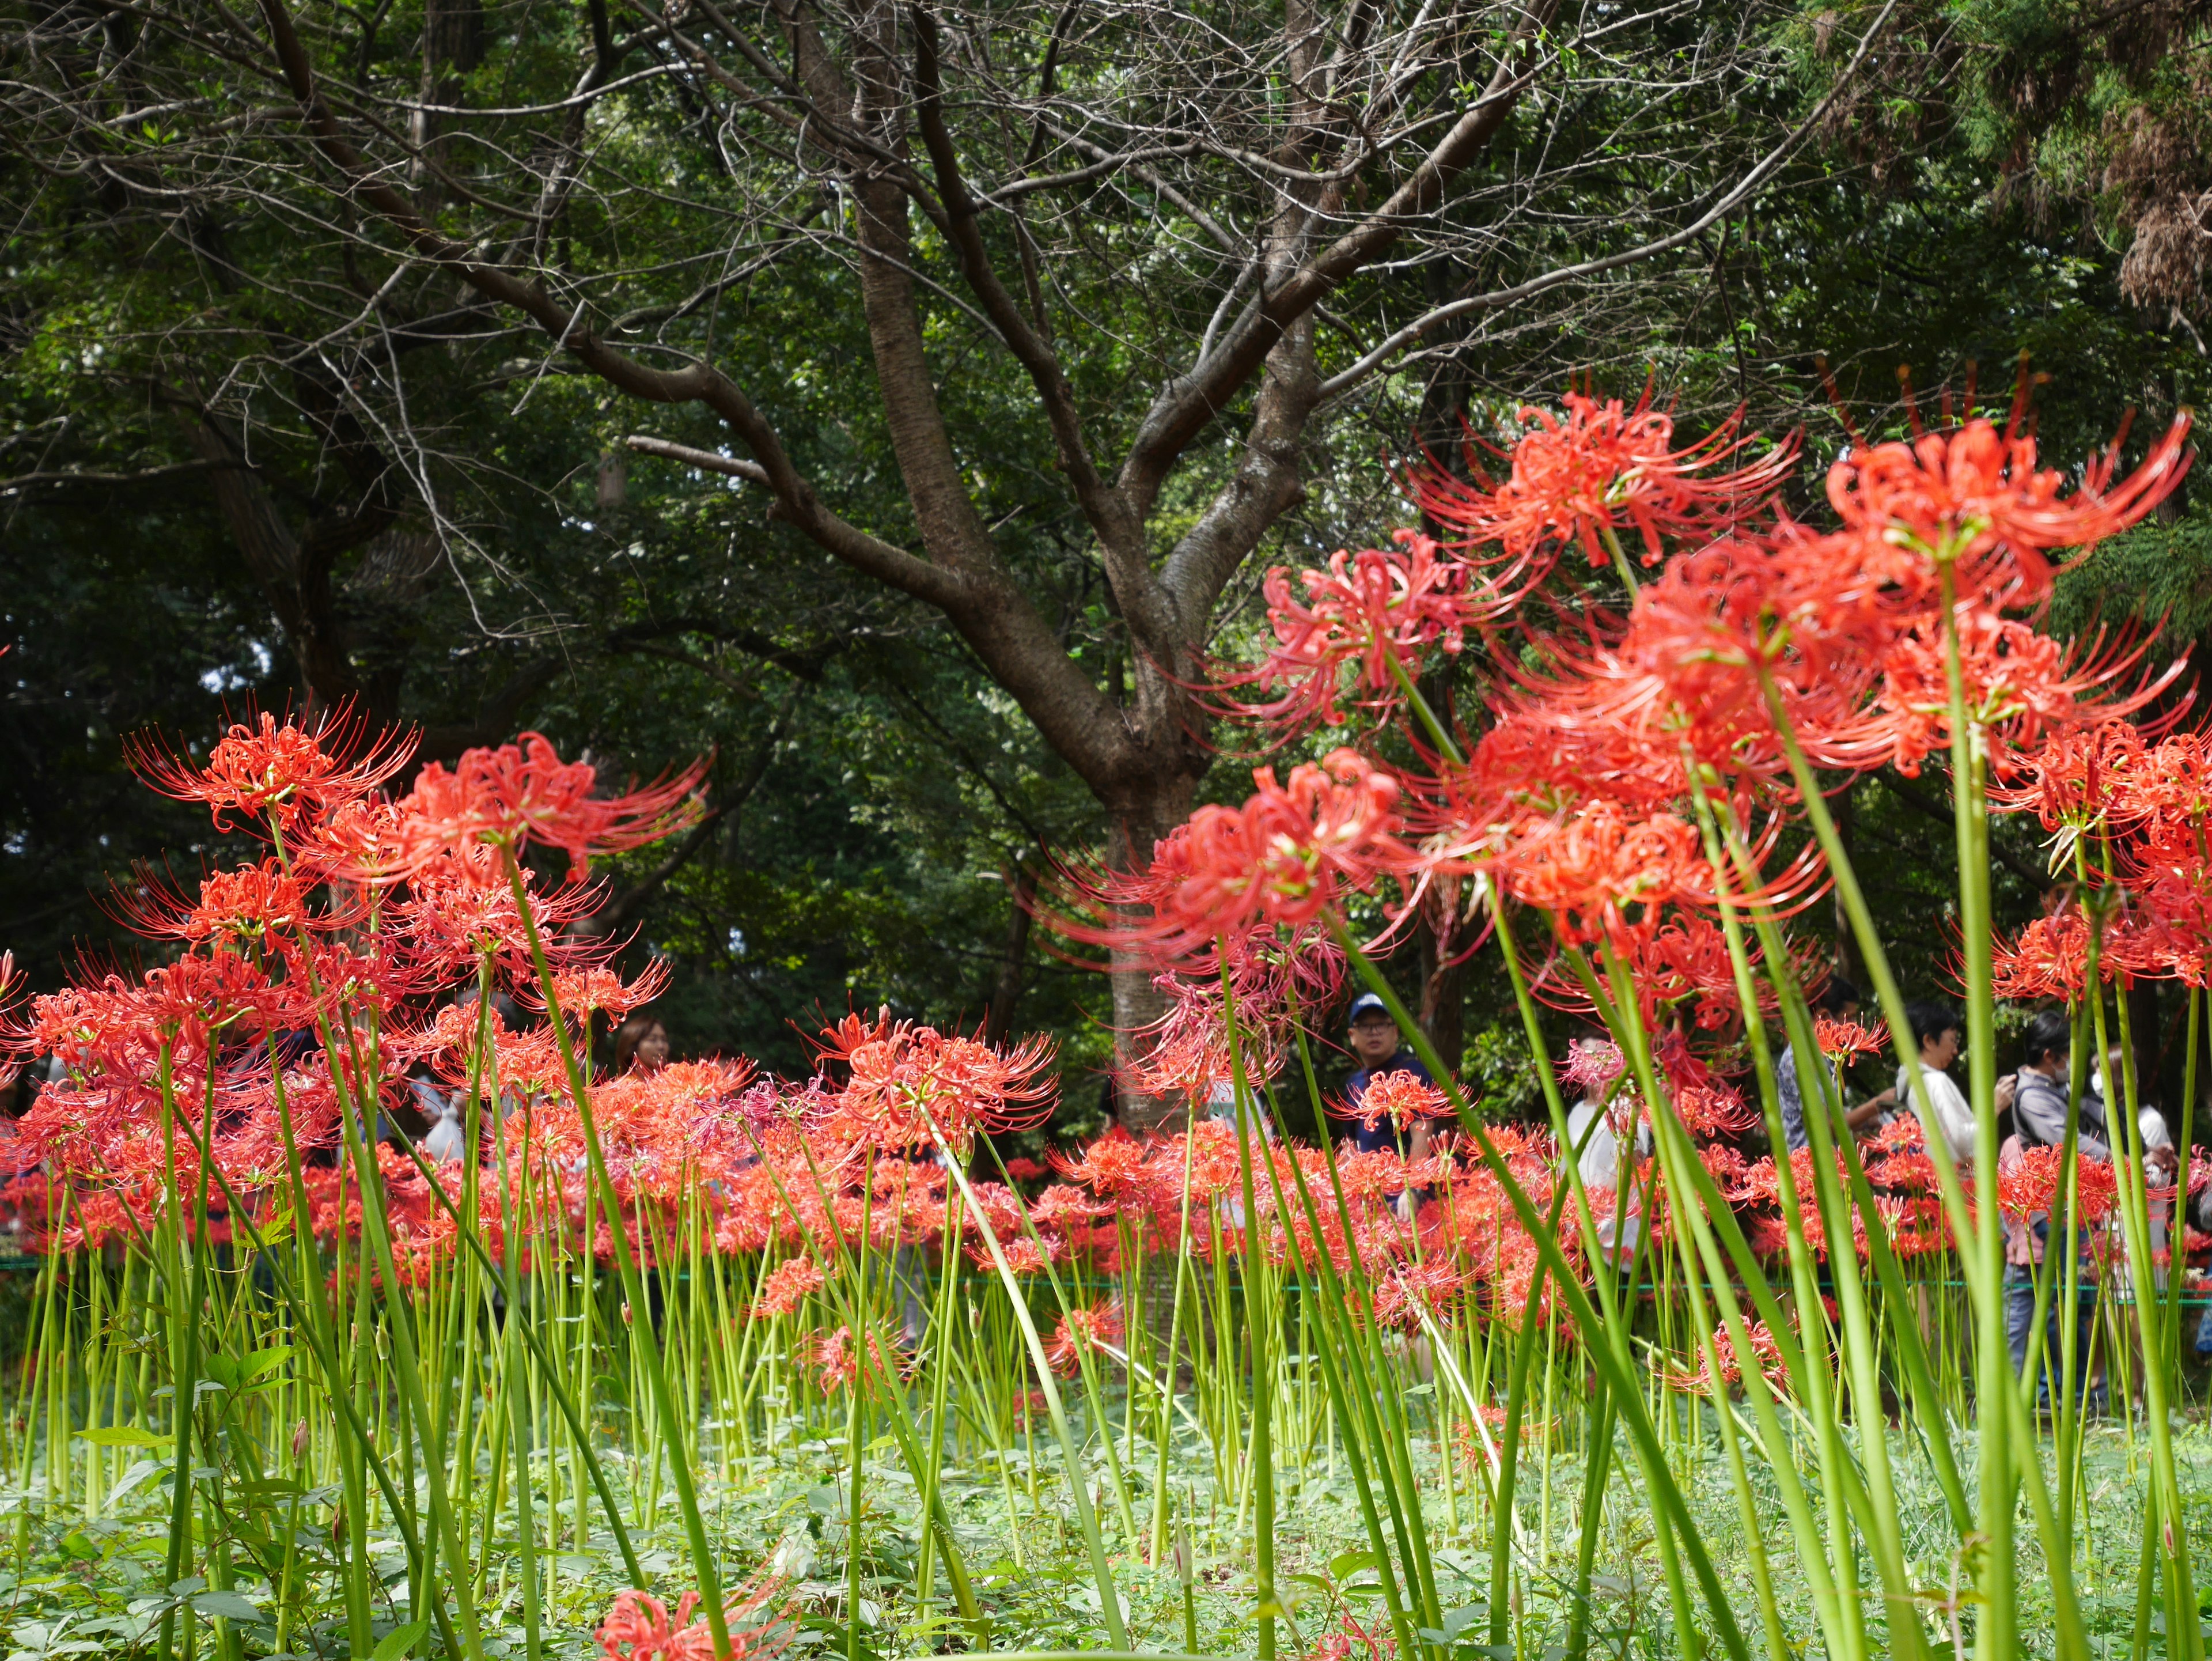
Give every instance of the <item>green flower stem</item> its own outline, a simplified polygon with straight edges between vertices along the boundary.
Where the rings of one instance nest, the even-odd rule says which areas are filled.
[[[276,1293],[291,1315],[296,1329],[305,1332],[325,1378],[338,1376],[335,1355],[325,1347],[329,1341],[307,1319],[306,1310],[281,1259],[270,1251],[245,1201],[212,1159],[211,1142],[195,1142],[196,1148],[214,1183],[221,1188],[235,1225],[245,1231],[253,1251],[267,1258]],[[410,1520],[412,1515],[383,1457],[376,1452],[371,1429],[355,1400],[334,1390],[331,1398],[362,1452],[362,1463],[374,1481],[399,1531],[410,1562],[422,1558],[422,1546]],[[463,1654],[461,1637],[454,1631],[444,1600],[432,1599],[430,1614],[449,1655]],[[350,1519],[350,1530],[358,1536],[367,1535],[367,1516],[358,1514]]]
[[[629,1242],[618,1196],[608,1171],[585,1076],[559,1004],[551,970],[522,873],[511,844],[500,847],[571,1093],[583,1129],[591,1184],[602,1197],[624,1293],[636,1317],[631,1327],[631,1344],[644,1369],[656,1417],[664,1425],[673,1427],[679,1421],[641,1278]],[[672,1462],[671,1472],[714,1651],[718,1656],[729,1652],[730,1636],[715,1557],[708,1541],[694,1480],[687,1462],[680,1457]]]
[[[1063,1407],[1042,1344],[993,1225],[977,1202],[965,1172],[925,1106],[933,1135],[967,1207],[975,1218],[998,1274],[1009,1295],[1015,1322],[1035,1367],[1062,1458],[1110,1640],[1116,1650],[1127,1651],[1129,1641],[1118,1595],[1079,1456],[1066,1424]]]
[[[1370,1456],[1380,1433],[1372,1418],[1372,1395],[1364,1375],[1365,1353],[1357,1337],[1347,1293],[1328,1251],[1316,1252],[1315,1269],[1321,1288],[1322,1341],[1316,1350],[1344,1451],[1399,1654],[1408,1658],[1419,1653],[1414,1625],[1409,1618],[1398,1573],[1375,1500]],[[1326,1125],[1326,1115],[1304,1030],[1294,1025],[1294,1035],[1341,1216],[1350,1214],[1335,1171],[1334,1150]],[[1303,1171],[1294,1160],[1291,1176],[1310,1229],[1319,1235],[1319,1212]],[[1400,1561],[1411,1565],[1411,1554],[1395,1487],[1386,1493]],[[1362,1376],[1348,1386],[1340,1363],[1349,1358],[1360,1365]]]
[[[1650,1418],[1624,1349],[1627,1334],[1620,1332],[1613,1343],[1590,1345],[1591,1360],[1620,1401],[1622,1419],[1630,1432],[1663,1530],[1672,1530],[1686,1555],[1717,1635],[1732,1661],[1748,1661],[1748,1652],[1733,1610]],[[1440,1056],[1377,967],[1335,919],[1330,924],[1350,961],[1413,1042],[1416,1054],[1444,1090],[1463,1128],[1565,1295],[1577,1328],[1590,1334],[1606,1330],[1554,1238],[1541,1234],[1540,1214],[1514,1177]]]
[[[1608,946],[1605,961],[1611,990],[1599,982],[1579,952],[1570,957],[1600,1013],[1618,1038],[1652,1114],[1657,1153],[1672,1196],[1697,1195],[1697,1205],[1674,1207],[1673,1215],[1693,1231],[1693,1238],[1709,1238],[1712,1226],[1725,1233],[1738,1228],[1733,1212],[1724,1207],[1699,1217],[1693,1214],[1707,1204],[1692,1174],[1705,1175],[1678,1120],[1656,1105],[1664,1100],[1646,1032],[1625,967]],[[1781,1338],[1788,1323],[1777,1320],[1769,1326],[1786,1353],[1796,1348],[1802,1355],[1796,1383],[1806,1396],[1817,1437],[1823,1492],[1843,1499],[1827,1506],[1837,1624],[1829,1629],[1836,1654],[1854,1661],[1869,1654],[1863,1614],[1857,1596],[1849,1518],[1853,1510],[1869,1514],[1842,1439],[1837,1416],[1829,1407],[1827,1372],[1802,1360],[1802,1348]],[[1764,1394],[1765,1379],[1752,1383],[1757,1368],[1747,1335],[1738,1354],[1747,1393]],[[1704,1266],[1718,1286],[1728,1282],[1717,1250]],[[1820,1554],[1809,1551],[1806,1555],[1808,1572]],[[1816,1292],[1806,1303],[1813,1311],[1820,1308]],[[1770,1459],[1778,1471],[1784,1460]]]
[[[1997,1191],[1998,1128],[1995,1105],[1994,993],[1985,784],[1987,750],[1981,724],[1966,704],[1956,611],[1955,575],[1951,559],[1939,553],[1937,561],[1948,697],[1961,938],[1966,1001],[1970,1100],[1977,1123],[1973,1163],[1977,1193],[1993,1196]],[[1972,1232],[1959,1238],[1972,1240],[1984,1295],[1977,1306],[1976,1358],[1980,1531],[1984,1538],[1983,1613],[1977,1623],[1977,1652],[1987,1661],[2015,1654],[2019,1640],[2010,1421],[2003,1401],[2019,1387],[2011,1368],[2003,1298],[2004,1251],[1998,1207],[1978,1206]]]
[[[506,1294],[506,1317],[501,1325],[501,1378],[514,1469],[515,1510],[523,1588],[526,1661],[539,1661],[543,1652],[542,1580],[538,1564],[530,1461],[532,1423],[523,1387],[526,1376],[522,1331],[526,1318],[510,1289]],[[489,962],[488,956],[479,960],[477,1034],[471,1053],[468,1090],[472,1129],[479,1101],[490,1103],[495,1158],[499,1166],[501,1215],[509,1225],[502,1230],[502,1274],[489,1277],[495,1288],[514,1288],[517,1276],[515,1220],[521,1215],[508,1162],[495,1049],[491,1046]],[[456,1216],[457,1235],[478,1241],[482,1229],[463,1226]],[[426,1171],[427,1185],[443,1199],[444,1186]],[[473,1128],[470,1140],[471,1183],[476,1180]],[[487,1530],[498,1503],[495,1489],[487,1510]]]

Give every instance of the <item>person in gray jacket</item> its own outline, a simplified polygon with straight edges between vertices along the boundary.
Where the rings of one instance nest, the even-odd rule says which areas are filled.
[[[2028,1062],[2021,1068],[2013,1108],[2015,1128],[2023,1148],[2063,1145],[2068,1128],[2071,1033],[2071,1021],[2063,1011],[2045,1011],[2032,1021],[2027,1036]],[[2100,1162],[2111,1162],[2104,1101],[2093,1092],[2084,1090],[2079,1127],[2079,1153]]]

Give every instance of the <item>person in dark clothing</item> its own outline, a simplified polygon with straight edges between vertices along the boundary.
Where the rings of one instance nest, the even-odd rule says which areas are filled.
[[[1354,999],[1349,1012],[1350,1045],[1359,1064],[1346,1081],[1346,1103],[1357,1114],[1370,1083],[1380,1074],[1408,1071],[1425,1083],[1434,1083],[1430,1073],[1407,1045],[1400,1028],[1380,997],[1370,992]],[[1370,1125],[1356,1120],[1352,1139],[1362,1153],[1392,1147],[1414,1159],[1426,1156],[1429,1132],[1425,1121],[1409,1128],[1401,1147],[1399,1130],[1385,1117]]]
[[[1785,1042],[1776,1062],[1777,1094],[1789,1150],[1792,1152],[1808,1147],[1809,1136],[1806,1125],[1803,1081],[1797,1067],[1793,1045]],[[1856,1022],[1859,1012],[1859,995],[1856,987],[1839,975],[1832,975],[1812,1006],[1814,1014],[1838,1022]],[[1894,1089],[1887,1091],[1848,1110],[1845,1122],[1854,1137],[1872,1135],[1897,1103]],[[1832,1068],[1833,1064],[1821,1058],[1815,1064]]]

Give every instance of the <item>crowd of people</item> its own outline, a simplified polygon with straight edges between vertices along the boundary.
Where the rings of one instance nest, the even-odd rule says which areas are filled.
[[[2034,1150],[2074,1146],[2077,1157],[2109,1166],[2117,1139],[2111,1117],[2126,1094],[2121,1081],[2128,1056],[2118,1043],[2088,1065],[2077,1101],[2073,1086],[2073,1021],[2063,1010],[2037,1013],[2021,1039],[2019,1065],[1996,1080],[2000,1176],[2019,1170]],[[1906,1007],[1914,1054],[1879,1092],[1856,1099],[1840,1061],[1818,1056],[1811,1065],[1828,1068],[1850,1135],[1870,1144],[1903,1115],[1924,1106],[1960,1170],[1972,1173],[1979,1132],[1973,1110],[1951,1071],[1964,1050],[1965,1020],[1956,1007],[1925,1000]],[[2024,1363],[2034,1333],[2039,1275],[2045,1286],[2047,1355],[2061,1354],[2063,1295],[2043,1273],[2051,1240],[2072,1238],[2075,1245],[2075,1346],[2093,1407],[2102,1386],[2089,1372],[2089,1324],[2094,1315],[2092,1232],[2077,1222],[2070,1230],[2063,1211],[2007,1219],[2008,1331],[2015,1363]],[[1343,1099],[1361,1150],[1399,1143],[1409,1161],[1423,1158],[1444,1123],[1433,1117],[1399,1130],[1387,1117],[1362,1116],[1360,1105],[1373,1079],[1397,1069],[1430,1079],[1382,1001],[1370,994],[1353,1001],[1347,1037],[1358,1065],[1346,1080]],[[1588,1189],[1619,1190],[1625,1126],[1604,1088],[1594,1082],[1579,1095],[1568,1112],[1567,1129],[1581,1180]],[[1809,1146],[1805,1104],[1813,1080],[1785,1037],[1776,1060],[1776,1093],[1788,1150],[1794,1153]],[[2147,1101],[2138,1108],[2136,1130],[2150,1192],[2174,1189],[2181,1161],[2170,1128],[2158,1106]],[[1831,976],[1812,1002],[1818,1016],[1840,1025],[1857,1025],[1861,994],[1842,976]],[[1632,1250],[1641,1219],[1632,1209],[1625,1220],[1598,1218],[1601,1244],[1616,1253]],[[2169,1199],[2152,1204],[2154,1247],[2165,1252],[2173,1220]],[[2212,1303],[2207,1303],[2197,1329],[2196,1349],[2212,1358]],[[1650,1127],[1640,1121],[1634,1130],[1638,1159],[1651,1153]],[[2212,1229],[2212,1192],[2198,1197],[2207,1214],[2190,1220]],[[1609,1041],[1595,1030],[1573,1040],[1577,1045],[1602,1046]]]

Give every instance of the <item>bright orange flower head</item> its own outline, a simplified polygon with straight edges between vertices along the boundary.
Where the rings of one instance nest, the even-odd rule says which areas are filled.
[[[1370,1080],[1352,1114],[1370,1130],[1387,1121],[1395,1129],[1403,1130],[1417,1123],[1441,1116],[1448,1111],[1446,1094],[1410,1070],[1382,1073]]]
[[[603,1661],[755,1661],[785,1649],[795,1630],[784,1580],[765,1574],[731,1594],[725,1607],[725,1624],[729,1632],[729,1646],[717,1653],[708,1622],[698,1611],[701,1600],[696,1591],[684,1595],[672,1620],[664,1603],[637,1589],[619,1592],[596,1634]]]
[[[274,858],[213,873],[204,879],[197,899],[171,893],[152,872],[142,872],[137,885],[118,896],[114,904],[125,921],[142,934],[202,944],[221,940],[248,946],[273,935],[287,935],[310,926],[328,927],[331,920],[313,918],[300,883]]]
[[[963,1157],[975,1133],[1027,1129],[1049,1117],[1057,1088],[1048,1072],[1054,1053],[1049,1039],[1037,1037],[1004,1051],[980,1040],[890,1019],[885,1012],[872,1025],[854,1015],[823,1031],[818,1047],[823,1062],[844,1064],[848,1079],[832,1098],[823,1131],[859,1147],[886,1150],[929,1146],[940,1139],[956,1155]]]
[[[1962,592],[1983,593],[2005,605],[2033,605],[2049,593],[2053,574],[2047,551],[2087,547],[2141,520],[2178,485],[2191,459],[2183,447],[2191,422],[2179,415],[2140,467],[2115,485],[2118,439],[2087,468],[2080,488],[2069,496],[2060,471],[2038,468],[2035,440],[2021,434],[2018,411],[2004,431],[1979,417],[1949,433],[1923,433],[1911,441],[1856,447],[1830,469],[1827,496],[1847,530],[1912,550],[1921,557],[1958,565]]]
[[[623,796],[599,797],[596,770],[587,762],[562,763],[549,739],[528,732],[514,745],[467,750],[453,770],[432,761],[418,775],[414,789],[400,801],[399,867],[412,869],[446,849],[481,843],[520,850],[532,842],[563,849],[569,855],[571,879],[580,879],[592,855],[643,847],[684,828],[698,816],[694,797],[705,773],[702,762]]]
[[[1877,1029],[1871,1029],[1855,1023],[1833,1019],[1824,1014],[1816,1014],[1814,1021],[1815,1042],[1821,1054],[1832,1061],[1847,1063],[1857,1056],[1880,1054],[1887,1043],[1886,1034]]]
[[[1525,432],[1511,448],[1510,477],[1495,487],[1476,469],[1478,485],[1465,484],[1433,463],[1411,472],[1407,484],[1423,514],[1477,543],[1497,543],[1510,556],[1546,569],[1561,548],[1579,545],[1592,568],[1611,562],[1603,538],[1632,528],[1643,540],[1644,565],[1657,564],[1665,536],[1706,540],[1763,508],[1795,464],[1796,445],[1785,441],[1765,457],[1731,472],[1714,471],[1752,441],[1738,435],[1741,412],[1697,442],[1676,447],[1672,416],[1651,408],[1649,390],[1635,407],[1568,392],[1564,417],[1531,406],[1519,411]]]
[[[179,800],[202,802],[210,807],[217,828],[227,828],[234,812],[258,824],[272,820],[287,830],[304,817],[318,817],[362,799],[402,770],[416,749],[413,734],[387,733],[371,739],[349,713],[341,710],[309,728],[289,718],[280,725],[274,715],[263,710],[255,725],[233,724],[200,764],[170,751],[149,735],[141,734],[128,745],[135,767],[154,788]]]
[[[1353,750],[1340,747],[1319,764],[1300,764],[1279,784],[1271,767],[1255,772],[1255,794],[1240,808],[1206,804],[1157,846],[1152,863],[1144,873],[1097,875],[1081,883],[1094,906],[1144,909],[1147,916],[1117,916],[1101,924],[1061,923],[1070,936],[1148,954],[1163,964],[1209,952],[1257,930],[1311,924],[1387,874],[1406,874],[1419,864],[1417,852],[1400,838],[1399,782]]]
[[[2046,735],[2080,723],[2118,719],[2147,707],[2179,680],[2186,669],[2185,655],[2147,672],[2130,688],[2119,684],[2144,661],[2149,646],[2122,639],[2107,643],[2102,631],[2062,643],[1989,607],[1960,605],[1955,613],[1959,656],[1968,718],[1988,732],[1996,764],[2009,769],[2018,745],[2042,744]],[[1846,731],[1841,722],[1830,736],[1830,751],[1857,749],[1870,760],[1888,760],[1907,776],[1916,775],[1927,756],[1949,745],[1952,724],[1946,639],[1939,620],[1930,618],[1903,634],[1886,655],[1878,705],[1862,720],[1858,739],[1835,740]],[[1841,756],[1815,754],[1816,760],[1841,759]]]
[[[1696,828],[1673,813],[1632,814],[1614,802],[1595,799],[1553,818],[1532,819],[1493,868],[1513,897],[1551,915],[1563,938],[1576,945],[1593,944],[1656,926],[1661,908],[1673,904],[1710,904],[1714,891]]]

